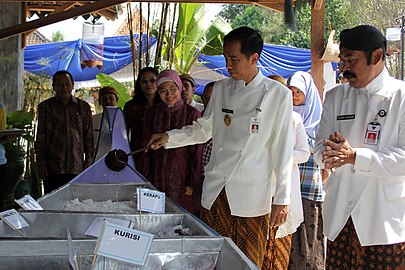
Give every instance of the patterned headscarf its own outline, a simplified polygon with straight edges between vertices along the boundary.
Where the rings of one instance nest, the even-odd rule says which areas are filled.
[[[318,90],[310,74],[306,72],[298,71],[291,76],[287,81],[287,85],[296,87],[305,94],[305,100],[303,104],[299,106],[293,106],[293,110],[301,115],[307,135],[312,139],[315,139],[316,134],[318,130],[319,125],[322,111],[322,103],[319,94]]]

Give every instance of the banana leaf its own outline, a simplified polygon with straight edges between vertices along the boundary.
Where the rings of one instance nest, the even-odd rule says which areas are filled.
[[[208,15],[209,9],[206,5],[193,3],[185,4],[179,4],[179,16],[176,30],[175,49],[174,47],[175,57],[175,64],[176,70],[180,73],[189,72],[191,68],[197,59],[200,53],[205,50],[210,54],[220,54],[222,51],[222,37],[231,30],[231,26],[224,21],[223,19],[219,18],[214,19],[214,21],[211,21]]]
[[[130,100],[131,99],[131,95],[129,94],[127,89],[125,85],[117,81],[113,78],[108,75],[103,73],[100,73],[96,75],[97,79],[101,85],[102,86],[110,86],[115,88],[117,92],[118,97],[118,101],[117,106],[121,108],[123,108],[126,102]]]
[[[7,118],[7,123],[9,127],[16,128],[24,129],[27,128],[31,128],[35,116],[34,112],[28,112],[21,110],[20,110],[8,113]]]

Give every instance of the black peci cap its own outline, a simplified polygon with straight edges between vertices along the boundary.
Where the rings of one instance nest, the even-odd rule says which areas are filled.
[[[367,25],[362,25],[349,29],[343,30],[340,34],[340,48],[344,47],[350,50],[357,50],[368,51],[377,49],[381,48],[385,54],[387,47],[387,42],[385,37],[378,29],[373,26]]]

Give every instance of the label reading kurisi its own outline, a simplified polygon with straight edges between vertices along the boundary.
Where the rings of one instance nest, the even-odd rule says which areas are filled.
[[[106,222],[103,230],[100,236],[100,244],[97,253],[102,256],[133,264],[141,265],[145,264],[154,235],[148,233],[139,231],[116,225]]]

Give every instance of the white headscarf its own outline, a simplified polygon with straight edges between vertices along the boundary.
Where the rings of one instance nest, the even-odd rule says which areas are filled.
[[[291,76],[287,81],[287,85],[296,87],[305,94],[305,100],[303,104],[299,106],[293,106],[293,110],[301,115],[304,125],[306,132],[310,139],[314,140],[319,126],[322,110],[322,103],[319,94],[318,90],[310,74],[302,71],[298,71]]]

